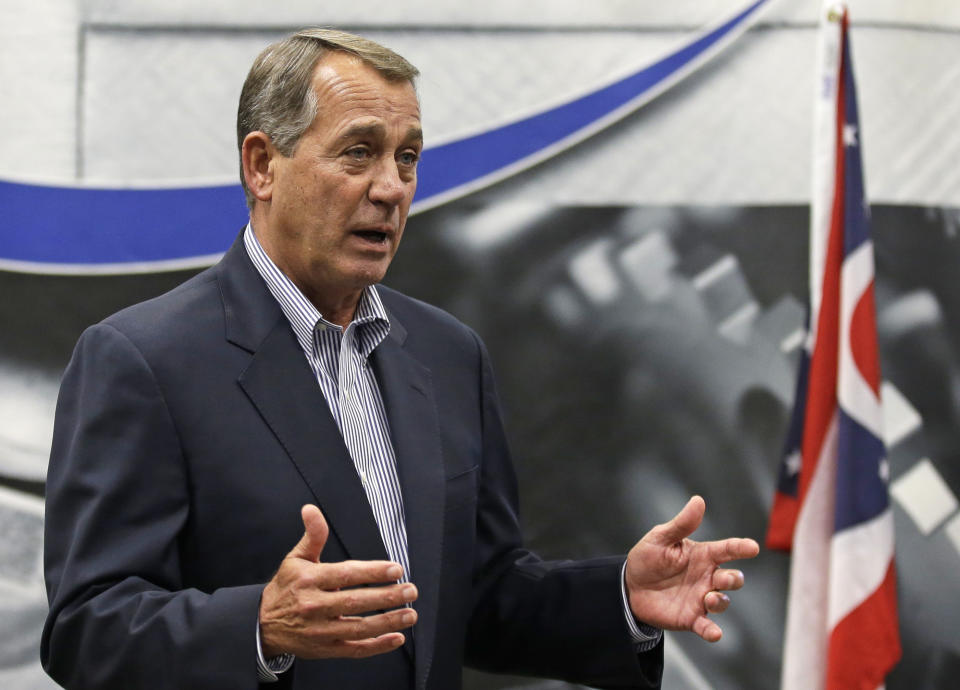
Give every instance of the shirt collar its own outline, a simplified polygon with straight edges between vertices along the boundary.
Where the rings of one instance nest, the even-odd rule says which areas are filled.
[[[248,223],[244,231],[244,246],[252,262],[289,322],[301,347],[308,356],[312,356],[314,348],[314,334],[317,329],[324,330],[331,328],[340,331],[340,327],[328,321],[268,256],[253,231],[252,224]],[[375,286],[370,285],[363,290],[351,325],[363,335],[354,339],[361,354],[366,358],[390,331],[389,319]]]

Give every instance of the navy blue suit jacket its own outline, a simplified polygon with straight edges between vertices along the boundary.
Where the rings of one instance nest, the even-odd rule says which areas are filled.
[[[238,240],[220,263],[163,296],[125,310],[86,330],[62,380],[47,487],[45,563],[50,609],[40,650],[46,670],[67,689],[256,688],[255,627],[261,589],[302,534],[299,506],[315,502],[324,513],[332,531],[321,560],[388,558],[354,466],[290,327]],[[280,687],[458,689],[463,663],[494,671],[550,676],[603,687],[658,687],[663,648],[636,655],[625,628],[618,581],[622,558],[545,563],[523,548],[517,513],[517,492],[487,353],[476,335],[446,313],[381,287],[393,328],[372,356],[393,436],[404,499],[412,577],[419,589],[418,622],[406,648],[367,660],[297,661]]]

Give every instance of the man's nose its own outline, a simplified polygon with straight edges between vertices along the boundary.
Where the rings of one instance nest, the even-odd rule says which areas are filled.
[[[401,178],[397,163],[391,158],[384,157],[377,166],[370,186],[369,199],[375,203],[380,203],[395,206],[401,202],[407,192],[406,185]]]

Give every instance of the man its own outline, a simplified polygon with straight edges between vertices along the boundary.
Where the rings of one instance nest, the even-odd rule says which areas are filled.
[[[546,563],[522,548],[515,483],[487,354],[477,335],[443,312],[379,286],[402,237],[423,142],[413,66],[384,47],[345,33],[311,29],[270,47],[256,60],[243,90],[237,119],[242,175],[251,222],[219,264],[166,295],[118,313],[84,333],[63,379],[47,488],[46,576],[51,607],[40,650],[46,670],[67,688],[245,688],[272,681],[296,688],[458,688],[463,662],[494,671],[553,676],[603,687],[658,687],[662,666],[662,629],[690,629],[709,641],[719,640],[722,631],[706,614],[725,611],[730,599],[719,590],[740,588],[743,574],[717,566],[758,552],[752,539],[699,543],[687,539],[703,517],[704,501],[694,497],[674,520],[651,530],[624,558]]]

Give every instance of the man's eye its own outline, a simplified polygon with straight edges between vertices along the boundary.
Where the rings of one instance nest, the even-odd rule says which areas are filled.
[[[403,165],[408,166],[412,166],[416,164],[419,159],[419,155],[414,152],[411,151],[402,153],[398,157],[398,161]]]
[[[365,160],[370,154],[368,149],[361,147],[357,147],[349,149],[344,153],[349,157],[354,160],[359,161]]]

